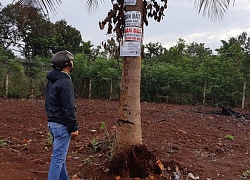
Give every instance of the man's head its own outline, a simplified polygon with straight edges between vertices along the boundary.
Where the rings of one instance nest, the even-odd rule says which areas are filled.
[[[69,51],[65,50],[64,51],[60,51],[55,54],[52,58],[51,60],[52,66],[54,69],[59,70],[63,70],[64,68],[68,68],[70,72],[71,71],[72,71],[74,67],[73,66],[73,62],[74,56]]]

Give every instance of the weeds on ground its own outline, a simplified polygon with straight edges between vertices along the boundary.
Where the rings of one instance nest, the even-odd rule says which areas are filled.
[[[8,144],[2,139],[0,139],[0,148],[6,146]]]
[[[108,152],[108,156],[111,157],[112,157],[112,155],[111,151],[113,147],[113,142],[110,134],[105,123],[106,122],[102,122],[100,127],[103,131],[104,132],[104,136],[102,136],[102,140],[100,140],[100,137],[96,137],[92,138],[90,142],[89,147],[93,148],[95,152],[102,150],[102,151],[106,153],[107,152]]]
[[[230,134],[227,134],[225,137],[225,139],[232,140],[234,140],[234,136]]]
[[[47,148],[50,147],[53,145],[53,138],[51,134],[52,133],[47,133],[47,136],[45,140],[45,149],[49,149]]]
[[[82,160],[83,163],[86,164],[91,164],[91,163],[96,161],[96,158],[101,158],[102,160],[102,162],[108,162],[112,156],[113,156],[111,151],[113,147],[113,143],[111,134],[108,130],[107,126],[106,126],[105,122],[102,122],[100,128],[102,130],[103,134],[96,136],[89,140],[89,144],[87,146],[93,149],[95,153],[100,151],[100,153],[96,154],[97,155],[92,154]],[[101,153],[101,156],[100,154]]]
[[[105,136],[107,140],[106,143],[107,141],[108,147],[107,147],[110,151],[113,147],[113,141],[111,139],[110,133],[108,132],[105,122],[102,122],[101,125],[101,129],[105,132]]]
[[[95,152],[97,152],[99,150],[99,146],[100,144],[97,140],[96,138],[93,138],[90,143],[91,143],[91,145]]]
[[[95,156],[91,155],[89,156],[83,160],[81,161],[85,164],[88,164],[92,162],[92,160],[94,157]]]

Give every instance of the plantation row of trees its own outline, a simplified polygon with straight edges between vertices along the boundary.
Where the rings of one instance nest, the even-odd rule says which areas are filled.
[[[151,102],[164,102],[184,104],[230,105],[236,107],[241,107],[242,103],[243,94],[246,94],[244,102],[248,104],[250,100],[249,93],[250,92],[249,85],[250,66],[249,55],[249,40],[245,32],[237,38],[232,38],[228,41],[224,41],[221,47],[217,49],[218,54],[214,55],[210,49],[204,47],[204,44],[194,42],[187,45],[183,39],[179,39],[176,45],[168,49],[163,48],[160,43],[150,43],[145,45],[145,56],[142,62],[141,95],[141,100]],[[100,55],[96,59],[91,59],[89,54],[77,53],[74,60],[75,68],[71,75],[76,88],[76,92],[79,97],[85,97],[115,99],[119,98],[121,72],[122,66],[121,60]],[[2,47],[0,50],[1,75],[0,94],[2,96],[19,97],[42,96],[46,83],[46,74],[51,68],[49,63],[50,58],[36,56],[32,61],[24,61],[14,57],[12,53],[6,50]],[[245,40],[240,40],[244,36]]]
[[[200,104],[208,103],[212,105],[219,105],[242,106],[243,91],[249,93],[249,89],[245,89],[249,86],[250,63],[249,54],[249,39],[246,33],[243,33],[236,38],[231,38],[227,41],[222,40],[222,46],[216,50],[219,53],[215,56],[210,49],[204,47],[204,44],[194,42],[188,45],[186,45],[184,40],[180,39],[176,45],[168,50],[165,50],[163,54],[159,55],[149,51],[150,58],[146,58],[143,64],[142,77],[142,99],[152,100],[151,101],[158,97],[165,96],[167,101],[174,103],[191,104]]]
[[[250,67],[250,59],[249,52],[250,38],[247,37],[247,33],[244,32],[237,37],[231,37],[228,41],[222,40],[222,46],[216,50],[218,54],[213,54],[211,49],[204,47],[204,43],[198,43],[194,42],[190,44],[186,44],[184,39],[179,39],[176,45],[168,49],[162,47],[160,43],[150,43],[145,45],[145,56],[142,62],[141,89],[141,101],[154,102],[163,102],[183,104],[197,104],[222,105],[227,105],[235,107],[248,106],[250,99],[249,93],[250,91],[249,85]],[[92,61],[83,55],[76,55],[76,70],[73,74],[76,86],[78,90],[78,94],[82,97],[92,97],[118,99],[120,87],[120,80],[122,65],[118,59],[101,57]]]
[[[19,14],[27,12],[26,8],[23,12],[14,13],[23,9],[16,9],[15,5],[10,5],[0,10],[0,65],[1,71],[0,96],[17,97],[36,97],[43,96],[44,90],[46,83],[46,73],[51,69],[49,61],[53,53],[66,49],[74,53],[75,57],[74,63],[76,69],[71,73],[75,86],[76,92],[79,97],[84,97],[118,99],[120,94],[120,85],[122,70],[122,61],[117,52],[119,52],[115,42],[111,40],[106,43],[104,47],[93,48],[90,41],[84,42],[81,38],[80,32],[67,24],[65,20],[58,21],[55,24],[51,23],[47,17],[40,14],[32,8],[28,9],[34,15],[27,20],[23,20]],[[213,54],[210,48],[204,47],[203,43],[194,42],[190,44],[186,44],[185,40],[179,39],[176,45],[168,49],[164,48],[159,42],[145,44],[144,49],[144,57],[142,61],[141,86],[141,101],[156,102],[164,102],[184,104],[230,105],[236,107],[247,107],[250,101],[250,82],[249,78],[250,68],[250,59],[249,55],[250,47],[250,39],[245,32],[237,37],[233,37],[228,40],[222,40],[222,46],[217,49],[217,54]],[[14,49],[18,50],[20,54],[24,56],[24,60],[14,56],[13,52],[9,49]]]

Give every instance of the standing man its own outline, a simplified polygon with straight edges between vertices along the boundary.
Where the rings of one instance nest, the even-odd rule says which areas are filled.
[[[73,62],[74,56],[68,51],[59,51],[53,56],[51,60],[54,70],[48,73],[47,76],[48,81],[46,89],[45,100],[45,108],[48,119],[48,126],[49,130],[52,135],[53,139],[53,149],[48,176],[48,180],[69,180],[69,179],[66,167],[66,158],[71,138],[75,138],[78,134],[78,124],[76,118],[75,93],[69,72],[73,70],[74,67]]]

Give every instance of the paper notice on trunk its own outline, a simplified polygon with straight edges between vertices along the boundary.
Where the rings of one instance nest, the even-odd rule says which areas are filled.
[[[125,41],[141,41],[142,29],[143,28],[135,27],[125,27],[124,30],[124,37]]]
[[[136,0],[124,0],[124,6],[129,5],[136,5]]]
[[[129,12],[125,12],[125,27],[134,27],[132,26],[136,27],[140,27],[141,23],[141,15],[139,11],[127,11]]]
[[[126,41],[125,41],[120,48],[120,56],[134,56],[138,57],[141,56],[141,48],[140,43],[142,42]]]

